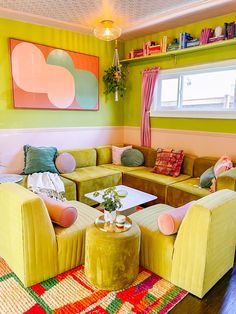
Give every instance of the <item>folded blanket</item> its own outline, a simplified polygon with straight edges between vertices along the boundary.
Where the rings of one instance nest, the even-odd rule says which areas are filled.
[[[54,173],[46,172],[42,172],[44,173],[34,173],[30,175],[28,175],[27,184],[28,189],[35,193],[40,194],[44,194],[47,196],[52,197],[56,199],[64,200],[63,195],[65,191],[64,184],[62,180],[60,178],[58,174]]]

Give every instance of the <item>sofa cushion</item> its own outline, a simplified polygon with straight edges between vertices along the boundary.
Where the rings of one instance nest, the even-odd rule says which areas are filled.
[[[53,223],[55,223],[60,226],[63,227],[68,227],[72,225],[75,221],[77,218],[77,209],[69,204],[68,202],[63,202],[59,200],[54,199],[42,194],[43,195],[39,195],[43,200],[47,208],[50,217]]]
[[[141,151],[144,156],[144,166],[149,167],[154,167],[156,159],[156,149],[151,148],[142,146],[132,145],[133,148],[138,150]]]
[[[108,164],[104,164],[100,166],[106,168],[108,168],[109,169],[121,171],[122,173],[129,172],[135,170],[145,169],[147,167],[141,166],[133,167],[129,167],[121,165]]]
[[[78,149],[63,150],[58,152],[61,153],[66,152],[71,154],[75,159],[76,163],[76,168],[95,166],[96,166],[96,162],[97,154],[95,149],[91,148],[76,148]]]
[[[121,165],[121,156],[124,151],[132,148],[132,146],[128,146],[122,147],[112,146],[112,163],[117,165]]]
[[[194,171],[193,176],[197,178],[197,177],[199,178],[204,172],[205,171],[212,166],[214,166],[217,161],[217,158],[213,157],[199,157],[194,160]]]
[[[217,189],[217,190],[228,189],[235,191],[236,189],[236,168],[231,168],[231,169],[222,173],[217,179],[216,185]]]
[[[24,171],[23,169],[24,174],[30,174],[40,172],[47,172],[58,173],[58,172],[55,165],[55,161],[57,152],[57,148],[53,147],[36,147],[28,145],[24,145],[24,153],[25,157],[24,162],[25,162]]]
[[[144,162],[144,157],[141,151],[140,151],[136,149],[128,149],[123,152],[121,156],[121,164],[128,167],[134,167],[141,166]]]
[[[130,218],[136,222],[139,226],[142,234],[141,238],[140,257],[140,262],[142,266],[161,276],[163,278],[167,280],[171,280],[172,259],[174,248],[174,243],[177,235],[164,236],[158,229],[157,222],[158,216],[163,213],[173,208],[169,206],[164,204],[158,204],[146,208],[131,215],[130,214]]]
[[[209,189],[199,187],[200,182],[200,178],[192,178],[179,182],[177,182],[173,184],[168,186],[167,192],[166,203],[171,205],[175,207],[181,206],[191,201],[196,200],[210,194],[210,193]]]
[[[76,200],[76,186],[75,182],[74,182],[71,180],[65,178],[61,176],[60,177],[60,178],[63,182],[65,189],[64,197],[65,197],[67,201],[72,200]]]
[[[172,149],[164,149],[158,148],[157,151],[157,156],[153,172],[160,174],[162,174],[175,177],[179,176],[184,157],[184,153],[183,150],[176,151]]]
[[[112,163],[112,152],[111,145],[107,145],[109,146],[100,146],[95,148],[97,153],[97,165],[110,164]]]
[[[74,224],[67,228],[63,228],[59,226],[55,226],[54,228],[56,236],[58,251],[58,272],[60,273],[84,263],[84,253],[85,232],[87,227],[93,223],[94,223],[95,219],[101,215],[99,211],[84,204],[76,201],[71,201],[67,204],[76,208],[78,213],[78,217]]]
[[[76,166],[76,162],[73,156],[70,154],[66,152],[59,154],[56,159],[55,162],[57,170],[61,173],[67,173],[72,172],[74,171]]]
[[[181,174],[177,177],[173,177],[160,174],[156,174],[152,172],[152,168],[143,168],[136,170],[132,171],[123,173],[123,184],[143,191],[158,196],[157,202],[162,202],[163,204],[166,200],[166,198],[167,186],[180,181],[188,179],[191,176]]]
[[[186,174],[190,176],[191,177],[193,177],[194,166],[194,162],[197,157],[197,156],[189,154],[185,154],[183,162],[181,169],[181,172],[182,174]]]
[[[93,201],[84,196],[84,194],[98,190],[117,185],[121,184],[122,180],[122,173],[119,171],[113,170],[100,166],[95,166],[91,167],[76,168],[74,172],[66,174],[62,174],[62,176],[75,182],[77,187],[77,200],[78,200],[89,205],[93,205],[97,203]]]
[[[169,235],[177,233],[183,219],[189,208],[193,203],[194,201],[190,202],[185,204],[185,205],[175,208],[173,208],[167,212],[161,213],[158,217],[157,221],[159,229],[164,235]]]

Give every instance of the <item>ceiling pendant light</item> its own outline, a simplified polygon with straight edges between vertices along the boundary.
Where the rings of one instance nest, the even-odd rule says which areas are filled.
[[[114,27],[114,22],[111,20],[102,20],[99,25],[94,29],[94,33],[95,37],[99,38],[99,39],[107,41],[111,41],[117,39],[121,34],[121,28],[117,27]]]

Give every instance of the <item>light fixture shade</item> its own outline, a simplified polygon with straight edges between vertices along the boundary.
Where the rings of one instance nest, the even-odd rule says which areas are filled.
[[[117,27],[113,27],[114,22],[111,20],[104,20],[102,21],[101,21],[99,26],[97,26],[94,30],[94,35],[101,40],[110,41],[117,39],[121,34],[121,28]]]

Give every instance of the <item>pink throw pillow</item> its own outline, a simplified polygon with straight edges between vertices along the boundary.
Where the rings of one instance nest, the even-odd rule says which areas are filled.
[[[64,227],[68,227],[72,225],[75,221],[77,218],[77,210],[76,208],[71,206],[68,203],[53,199],[44,195],[40,195],[41,198],[44,202],[48,210],[49,215],[52,221],[60,226]]]
[[[128,149],[130,149],[133,147],[131,146],[120,147],[112,146],[112,163],[116,165],[121,165],[121,156],[124,151]]]
[[[184,217],[187,212],[189,208],[195,201],[192,201],[180,207],[171,209],[170,211],[160,214],[158,218],[158,225],[160,232],[164,234],[165,235],[170,235],[175,234],[178,230]]]
[[[56,167],[60,173],[69,173],[74,171],[76,166],[76,162],[73,156],[70,154],[66,152],[65,152],[58,155],[55,162],[56,166]]]

